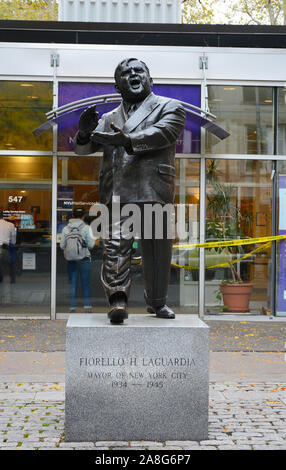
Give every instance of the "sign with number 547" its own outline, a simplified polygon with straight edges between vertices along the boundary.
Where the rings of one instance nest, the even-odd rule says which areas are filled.
[[[23,198],[23,196],[10,196],[12,195],[8,196],[8,202],[21,202]]]

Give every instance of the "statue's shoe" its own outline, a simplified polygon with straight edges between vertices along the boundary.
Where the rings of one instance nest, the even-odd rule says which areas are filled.
[[[116,301],[111,307],[108,313],[108,319],[109,317],[111,323],[116,324],[121,324],[125,321],[123,320],[128,318],[127,306],[125,302],[123,301]]]
[[[146,310],[150,313],[156,314],[156,317],[161,318],[174,319],[175,317],[175,313],[166,305],[162,305],[164,306],[156,307],[148,306]]]

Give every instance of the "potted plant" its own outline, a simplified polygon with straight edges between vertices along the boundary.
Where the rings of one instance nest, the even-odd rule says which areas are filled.
[[[235,186],[220,183],[217,178],[217,173],[213,164],[211,164],[207,180],[212,189],[207,196],[208,206],[208,217],[206,223],[206,241],[217,241],[232,240],[245,237],[241,230],[242,217],[239,209],[236,205],[232,197]],[[212,250],[215,250],[221,257],[221,264],[228,263],[227,271],[232,276],[227,275],[226,270],[224,271],[225,275],[225,279],[219,284],[219,293],[216,298],[223,301],[223,310],[230,312],[248,312],[250,298],[253,287],[251,283],[243,281],[233,263],[233,256],[239,253],[243,253],[243,247],[239,246],[219,247],[213,247]]]

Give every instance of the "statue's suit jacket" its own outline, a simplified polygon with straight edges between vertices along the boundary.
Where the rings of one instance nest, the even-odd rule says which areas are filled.
[[[101,163],[99,179],[99,194],[100,202],[107,205],[112,202],[112,197],[120,197],[120,203],[154,202],[165,203],[174,203],[174,189],[175,169],[174,162],[176,141],[185,127],[185,111],[181,104],[176,100],[163,97],[150,93],[134,114],[127,119],[122,102],[115,110],[103,115],[97,126],[96,131],[114,132],[110,126],[111,122],[130,136],[132,148],[127,151],[124,147],[118,147],[107,145],[103,146],[103,157]],[[100,149],[102,145],[90,141],[86,144],[79,145],[76,134],[74,141],[74,151],[81,156],[93,153]]]

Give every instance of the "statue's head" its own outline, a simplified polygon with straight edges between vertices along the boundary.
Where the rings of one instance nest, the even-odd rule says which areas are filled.
[[[150,76],[149,70],[145,63],[135,58],[127,58],[120,62],[116,68],[114,76],[115,78],[115,88],[121,95],[124,101],[131,103],[134,103],[142,101],[150,94],[153,82]]]

